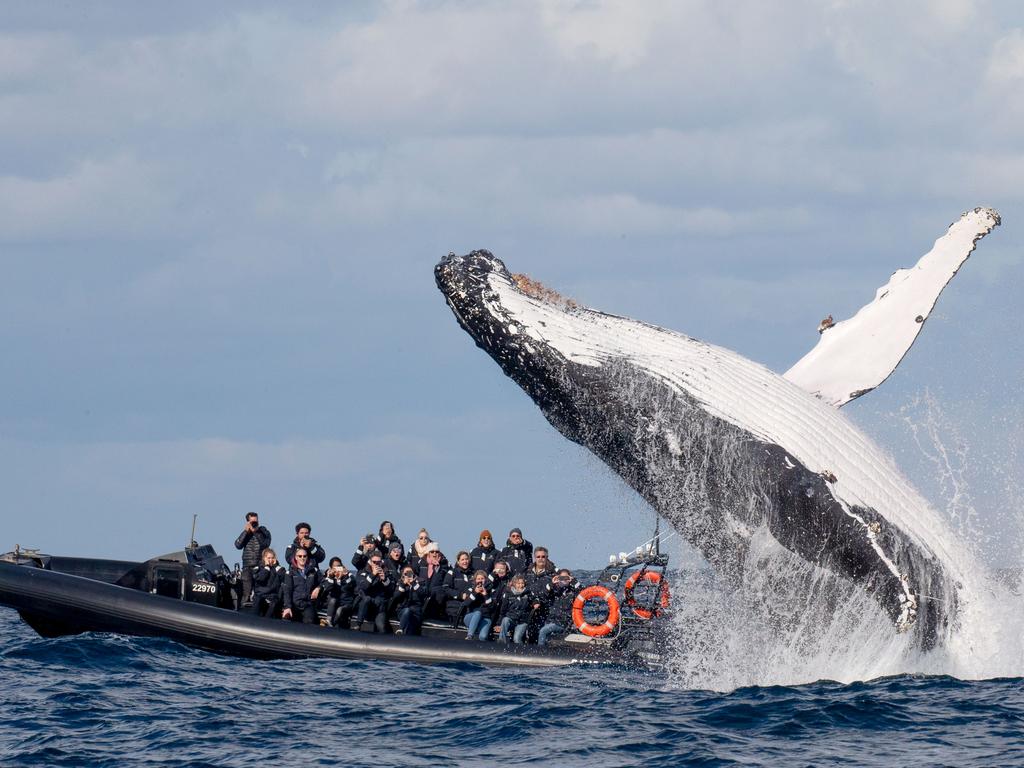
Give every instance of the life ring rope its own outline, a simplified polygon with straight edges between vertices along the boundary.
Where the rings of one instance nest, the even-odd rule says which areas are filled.
[[[640,618],[649,620],[660,613],[660,609],[667,608],[670,603],[670,593],[667,580],[663,579],[660,572],[642,569],[631,574],[625,583],[624,589],[625,605],[631,608],[634,614]],[[637,583],[642,580],[656,586],[660,584],[658,606],[652,609],[638,607],[634,594],[634,589]]]
[[[614,593],[606,587],[599,585],[593,585],[580,591],[574,600],[572,614],[574,623],[578,630],[585,635],[592,637],[604,637],[612,633],[618,626],[620,615],[620,607],[619,602]],[[603,623],[593,624],[587,622],[583,614],[584,605],[591,599],[602,599],[608,606],[608,617]]]

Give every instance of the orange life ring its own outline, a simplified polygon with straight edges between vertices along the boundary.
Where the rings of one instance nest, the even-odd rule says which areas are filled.
[[[650,619],[659,613],[658,609],[652,610],[636,607],[636,601],[633,595],[635,585],[641,579],[655,585],[661,584],[659,602],[661,608],[667,608],[670,603],[670,594],[667,580],[662,580],[662,574],[656,571],[641,570],[633,573],[628,577],[624,587],[625,604],[633,610],[634,614],[643,619]]]
[[[619,602],[612,591],[605,587],[598,585],[593,585],[580,591],[574,600],[572,613],[574,624],[581,633],[591,637],[605,637],[614,631],[618,625],[620,612]],[[598,598],[604,600],[608,608],[608,616],[606,622],[599,624],[591,624],[586,621],[583,615],[584,604],[589,600]]]

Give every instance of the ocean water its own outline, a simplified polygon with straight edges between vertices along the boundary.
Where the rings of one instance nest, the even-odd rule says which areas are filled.
[[[95,634],[49,640],[40,638],[9,609],[0,609],[0,766],[340,766],[555,765],[559,766],[806,765],[998,766],[1024,764],[1024,689],[1020,678],[965,681],[946,676],[896,676],[846,684],[825,680],[801,685],[748,687],[722,692],[685,688],[676,676],[608,667],[574,667],[551,670],[506,670],[467,665],[426,666],[391,662],[350,662],[334,660],[254,661],[213,655],[167,641]]]

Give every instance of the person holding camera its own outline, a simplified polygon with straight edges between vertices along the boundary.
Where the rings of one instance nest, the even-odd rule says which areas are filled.
[[[326,557],[326,552],[315,539],[311,538],[311,525],[306,522],[301,522],[295,525],[296,537],[286,550],[286,559],[287,563],[293,563],[294,555],[300,548],[305,550],[308,556],[308,561],[318,568]]]
[[[239,601],[239,607],[250,605],[252,601],[254,571],[261,566],[261,553],[271,545],[271,534],[267,528],[260,525],[258,514],[254,512],[248,512],[245,517],[245,527],[236,539],[234,544],[237,550],[241,550],[241,568],[240,572],[241,590]]]
[[[427,589],[420,584],[413,569],[407,564],[400,573],[399,580],[389,606],[389,615],[396,617],[399,623],[399,628],[395,634],[419,635],[423,616],[423,608],[427,598]]]
[[[444,578],[443,586],[445,601],[445,612],[454,627],[458,627],[464,610],[464,604],[472,590],[473,574],[470,565],[470,554],[465,551],[460,551],[457,556],[455,566],[449,569]]]
[[[343,564],[340,558],[335,557],[330,560],[329,569],[325,572],[321,587],[321,591],[326,600],[325,608],[328,626],[332,626],[342,629],[350,629],[350,620],[355,611],[356,597],[356,579]]]
[[[555,578],[546,585],[541,601],[546,609],[546,615],[538,636],[538,645],[542,646],[546,645],[552,635],[558,633],[563,633],[573,626],[572,613],[573,603],[577,594],[581,588],[581,584],[573,578],[571,572],[567,569],[560,569]]]
[[[277,561],[276,554],[273,549],[265,548],[262,554],[262,563],[252,571],[254,587],[251,609],[257,616],[265,616],[269,618],[277,618],[280,614],[283,597],[283,590],[286,577],[286,571]]]
[[[464,616],[463,621],[467,629],[467,641],[478,637],[481,642],[489,640],[498,605],[488,587],[488,573],[481,569],[474,573],[470,591],[463,603]]]
[[[364,570],[369,562],[371,554],[376,550],[380,550],[377,539],[373,533],[367,533],[361,538],[358,546],[351,559],[351,563],[357,572]]]
[[[507,564],[503,560],[499,560],[494,563],[491,572],[488,577],[488,589],[494,597],[496,603],[500,605],[504,592],[508,585],[510,577]]]
[[[404,555],[404,549],[401,542],[394,542],[387,552],[387,556],[384,560],[384,565],[388,572],[389,577],[396,585],[400,580],[402,571],[407,564]]]
[[[356,589],[360,596],[357,611],[359,629],[365,620],[370,619],[374,620],[374,631],[380,633],[386,632],[387,624],[387,609],[394,586],[383,564],[383,558],[379,550],[374,550],[371,554],[366,568],[358,573]]]
[[[286,576],[284,583],[284,607],[282,618],[309,624],[317,623],[317,616],[315,605],[320,593],[320,572],[305,549],[297,548],[293,555],[293,565]]]

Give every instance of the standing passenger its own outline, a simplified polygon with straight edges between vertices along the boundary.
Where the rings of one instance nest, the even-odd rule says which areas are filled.
[[[236,539],[234,544],[236,548],[242,551],[241,560],[241,587],[240,606],[251,605],[253,590],[253,572],[261,565],[261,553],[271,545],[271,534],[267,528],[259,524],[258,514],[254,512],[248,512],[245,517],[246,521],[246,526]]]
[[[309,523],[301,522],[295,525],[296,537],[286,550],[286,562],[292,563],[294,555],[299,548],[305,549],[307,553],[309,562],[314,563],[318,569],[320,563],[326,558],[326,553],[316,540],[310,537],[311,527]]]
[[[473,549],[471,553],[471,566],[474,571],[483,570],[490,574],[498,553],[495,547],[490,531],[485,529],[480,534],[478,541],[478,546]]]
[[[382,552],[387,553],[394,544],[402,545],[401,539],[397,535],[391,522],[386,520],[381,523],[379,530],[379,534],[377,538],[379,547]],[[404,545],[402,551],[404,559]]]
[[[358,546],[351,560],[353,567],[358,571],[365,569],[369,561],[372,552],[379,549],[376,537],[371,533],[367,533],[361,538]]]
[[[531,562],[533,555],[533,545],[523,538],[521,530],[513,527],[509,534],[506,546],[501,553],[501,559],[505,560],[511,573],[525,573]]]
[[[315,604],[320,592],[319,588],[320,576],[319,571],[310,558],[306,550],[301,547],[295,550],[293,557],[293,566],[286,576],[284,584],[284,608],[282,618],[309,624],[315,623],[317,618]]]

